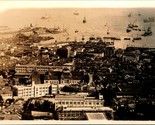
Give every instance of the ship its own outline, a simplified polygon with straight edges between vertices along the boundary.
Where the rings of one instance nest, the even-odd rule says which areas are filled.
[[[135,24],[136,20],[135,21],[134,20],[132,24],[131,21],[129,25],[128,23],[128,28],[132,28],[130,29],[137,28],[139,26]]]
[[[127,27],[126,32],[128,33],[132,31],[133,30],[135,30],[138,31],[136,30],[141,31],[141,29],[138,29],[138,25],[135,24],[136,20],[132,23],[130,22]]]
[[[151,36],[152,34],[152,32],[151,27],[148,27],[148,29],[144,31],[144,33],[140,36]]]
[[[50,18],[46,13],[45,15],[40,18],[42,19],[49,19]]]
[[[49,19],[49,16],[42,16],[41,19]]]
[[[78,15],[80,14],[76,11],[75,13],[74,11],[74,15]]]
[[[80,32],[76,29],[75,32],[76,33]]]
[[[144,19],[143,20],[144,23],[148,23],[155,22],[155,18],[153,17],[149,17]]]
[[[126,31],[128,33],[132,31],[131,28],[127,28]]]
[[[138,15],[139,16],[143,15],[139,12]]]
[[[130,13],[129,12],[128,17],[132,17],[132,13]]]
[[[84,17],[83,22],[84,23],[88,22],[86,21],[86,17]]]

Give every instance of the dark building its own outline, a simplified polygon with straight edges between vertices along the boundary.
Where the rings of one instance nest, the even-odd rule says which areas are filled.
[[[109,57],[110,56],[114,54],[115,52],[115,48],[113,47],[106,47],[105,50],[105,56]]]
[[[70,56],[70,47],[61,47],[63,48],[58,48],[57,51],[57,55],[63,58],[69,58]]]

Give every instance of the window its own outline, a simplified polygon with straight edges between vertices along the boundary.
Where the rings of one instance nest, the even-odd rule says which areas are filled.
[[[62,104],[65,104],[65,102],[62,102]]]

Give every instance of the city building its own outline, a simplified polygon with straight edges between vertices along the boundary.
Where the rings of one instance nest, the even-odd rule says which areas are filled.
[[[35,85],[34,80],[31,85],[27,86],[21,85],[15,85],[14,88],[14,96],[20,98],[24,98],[35,97],[39,97],[44,96],[50,93],[51,89],[50,91],[51,84],[45,83],[47,84],[36,84]]]
[[[43,120],[50,119],[48,120],[52,119],[53,115],[52,113],[48,112],[35,111],[31,111],[31,114],[34,120],[43,119]]]
[[[69,107],[65,108],[62,108],[62,110],[59,110],[58,113],[58,119],[61,120],[86,120],[88,119],[88,115],[85,114],[90,113],[101,113],[109,116],[111,120],[112,118],[113,120],[113,109],[112,109],[108,107]]]
[[[70,65],[64,66],[50,66],[36,65],[21,65],[17,64],[15,67],[15,70],[17,75],[21,73],[30,73],[34,70],[37,70],[38,72],[45,73],[45,72],[58,69],[63,70],[65,68],[70,69],[68,70],[72,70],[72,66],[71,65],[69,66]]]
[[[111,46],[105,48],[105,56],[109,56],[108,57],[114,54],[115,52],[115,47],[109,47]]]
[[[60,107],[100,107],[104,106],[104,100],[97,99],[94,97],[90,97],[86,96],[89,94],[87,93],[77,93],[79,94],[74,94],[60,95],[56,95],[55,98],[55,107],[56,109]]]
[[[78,84],[82,79],[82,75],[84,75],[80,72],[78,72],[72,71],[70,73],[70,70],[66,68],[64,68],[61,75],[61,79],[60,83],[63,84]]]

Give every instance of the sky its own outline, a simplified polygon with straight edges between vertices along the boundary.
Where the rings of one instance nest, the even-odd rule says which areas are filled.
[[[13,1],[7,0],[0,0],[0,12],[10,9],[19,8],[100,8],[98,7],[103,8],[107,7],[112,8],[122,7],[126,8],[139,7],[155,7],[155,1],[153,0],[147,0],[149,1],[143,0],[124,0],[126,1],[120,0],[96,0],[98,1],[92,0],[78,0],[80,1],[74,0],[55,0],[46,0],[42,1],[36,0],[29,1],[31,0],[22,0],[24,1],[16,0],[11,0]]]

